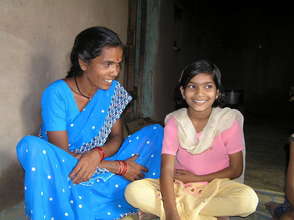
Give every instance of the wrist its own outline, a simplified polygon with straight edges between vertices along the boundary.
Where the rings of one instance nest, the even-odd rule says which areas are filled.
[[[118,164],[118,168],[116,174],[119,175],[124,176],[126,173],[128,169],[128,166],[126,162],[122,160],[116,160],[117,164]]]
[[[96,147],[92,149],[94,150],[93,151],[98,153],[99,154],[99,158],[100,162],[105,158],[105,153],[102,147]]]

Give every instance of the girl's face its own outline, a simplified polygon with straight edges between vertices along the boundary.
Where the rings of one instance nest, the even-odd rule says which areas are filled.
[[[93,59],[88,63],[86,63],[81,60],[79,60],[81,68],[83,71],[83,77],[86,77],[89,82],[91,86],[97,89],[102,89],[107,90],[111,85],[113,80],[119,75],[121,63],[122,61],[123,51],[121,47],[104,47],[102,50],[100,55]]]
[[[181,87],[181,91],[183,99],[185,100],[188,106],[189,110],[196,113],[197,112],[206,113],[204,112],[210,113],[212,106],[214,102],[217,98],[219,94],[219,90],[216,87],[215,83],[211,74],[204,73],[200,73],[192,78],[186,86],[185,88]]]

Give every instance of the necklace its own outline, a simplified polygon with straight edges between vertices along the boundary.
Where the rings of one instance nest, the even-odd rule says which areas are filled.
[[[85,98],[90,99],[91,97],[83,94],[80,90],[79,85],[78,87],[78,83],[75,76],[74,79],[77,89],[79,93],[79,94]]]

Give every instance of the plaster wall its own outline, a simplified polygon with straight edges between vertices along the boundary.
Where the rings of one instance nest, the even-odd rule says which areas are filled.
[[[81,1],[77,0],[33,0],[29,1],[21,0],[2,0],[0,3],[0,46],[1,50],[0,57],[1,62],[0,69],[1,74],[0,87],[0,98],[1,102],[0,115],[0,135],[1,139],[0,146],[0,197],[2,202],[0,202],[0,210],[11,203],[4,199],[7,198],[20,198],[22,185],[21,170],[16,160],[15,147],[18,140],[23,136],[29,134],[36,134],[38,130],[40,122],[40,96],[43,89],[51,82],[65,76],[69,66],[69,55],[75,36],[82,30],[88,27],[98,25],[109,27],[119,34],[123,42],[126,42],[127,33],[128,11],[128,0],[85,0]]]

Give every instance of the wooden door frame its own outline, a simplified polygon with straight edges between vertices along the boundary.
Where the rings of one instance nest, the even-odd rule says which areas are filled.
[[[128,27],[127,42],[125,54],[125,66],[124,81],[124,85],[126,89],[132,96],[133,100],[128,109],[126,113],[126,120],[134,120],[142,117],[141,105],[142,97],[141,98],[140,82],[143,77],[143,71],[145,56],[145,44],[146,10],[146,0],[129,0],[129,12]]]
[[[126,114],[127,120],[134,120],[140,118],[151,117],[154,111],[153,88],[153,75],[155,71],[157,50],[158,50],[159,30],[160,0],[129,0],[129,11],[128,30],[125,69],[124,84],[128,92],[130,92],[134,99],[130,105]]]

